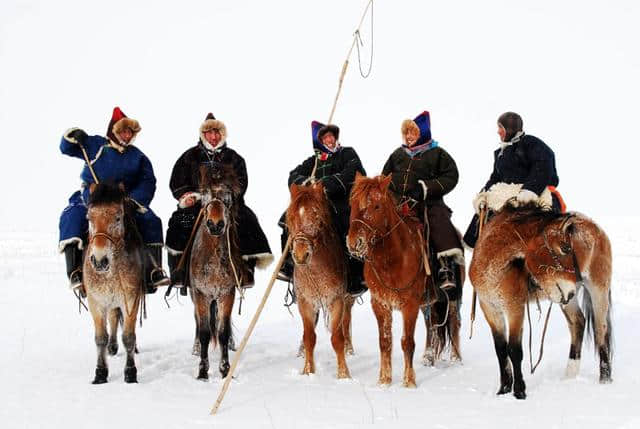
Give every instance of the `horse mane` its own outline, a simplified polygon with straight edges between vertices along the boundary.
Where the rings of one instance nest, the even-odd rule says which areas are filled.
[[[88,205],[94,207],[103,205],[122,204],[124,209],[124,215],[123,220],[125,231],[124,237],[125,241],[125,250],[131,251],[142,247],[143,241],[135,221],[135,214],[137,207],[135,203],[126,197],[125,191],[117,184],[107,182],[95,185],[93,190],[90,194]]]
[[[200,185],[201,191],[206,191],[217,185],[226,185],[231,191],[234,197],[234,198],[240,196],[243,188],[241,182],[232,165],[217,163],[219,162],[208,162],[200,165],[199,171],[200,173]]]
[[[287,212],[287,217],[289,217],[290,213],[297,216],[300,207],[305,204],[310,202],[319,210],[321,218],[325,225],[333,226],[331,215],[329,208],[329,202],[326,196],[324,205],[321,200],[317,198],[311,186],[300,186],[298,193],[291,203]]]
[[[354,183],[350,196],[350,201],[353,201],[359,198],[363,195],[367,195],[375,188],[380,189],[380,178],[384,176],[376,176],[378,177],[370,178],[364,177]]]
[[[517,207],[507,204],[501,211],[510,216],[509,217],[510,221],[519,225],[534,223],[539,224],[539,231],[541,231],[548,225],[557,220],[565,218],[571,214],[561,213],[551,210],[541,208],[541,206],[534,202],[521,206]]]

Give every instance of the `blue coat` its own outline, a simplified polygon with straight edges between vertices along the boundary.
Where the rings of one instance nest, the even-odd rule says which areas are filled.
[[[148,207],[155,193],[156,187],[156,180],[151,163],[147,157],[135,146],[129,146],[121,153],[107,138],[100,136],[89,136],[84,145],[86,151],[96,175],[101,182],[123,183],[128,196],[145,209],[136,214],[137,223],[146,244],[162,244],[162,228],[161,221]],[[85,162],[80,178],[84,184],[82,194],[78,192],[74,193],[69,200],[69,204],[62,214],[60,221],[60,244],[61,248],[70,241],[80,241],[85,239],[87,230],[86,211],[86,205],[89,195],[89,184],[94,183],[93,177]],[[61,141],[60,149],[63,154],[84,160],[83,154],[79,145],[68,140],[64,135]]]

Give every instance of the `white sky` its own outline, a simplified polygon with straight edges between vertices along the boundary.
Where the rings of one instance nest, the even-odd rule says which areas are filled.
[[[366,0],[282,1],[221,1],[149,2],[25,1],[3,0],[0,4],[0,127],[4,139],[0,176],[5,202],[0,210],[5,227],[53,229],[70,193],[77,187],[81,161],[61,156],[57,147],[64,129],[78,125],[91,134],[104,134],[113,106],[120,105],[126,114],[139,120],[143,129],[136,142],[154,164],[159,189],[151,207],[167,222],[174,203],[167,187],[172,165],[181,153],[196,142],[200,123],[209,110],[228,125],[230,145],[246,158],[249,171],[248,203],[258,214],[274,248],[278,244],[275,222],[288,203],[286,180],[289,170],[311,153],[310,121],[327,120],[337,85],[337,79]],[[500,113],[511,109],[523,115],[526,131],[541,138],[555,150],[561,190],[570,208],[596,217],[621,213],[637,215],[637,134],[640,64],[639,39],[640,3],[636,1],[374,1],[374,65],[370,79],[360,79],[354,55],[334,120],[341,128],[342,144],[356,147],[369,174],[378,174],[391,151],[400,143],[400,121],[430,109],[433,135],[457,160],[461,178],[458,187],[446,198],[458,227],[464,230],[471,215],[471,198],[488,178],[497,141],[495,122]],[[43,197],[45,204],[38,211],[24,210]],[[362,34],[369,49],[370,28],[367,20]]]

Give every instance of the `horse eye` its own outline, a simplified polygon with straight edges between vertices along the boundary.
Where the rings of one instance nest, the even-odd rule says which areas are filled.
[[[567,243],[561,243],[560,246],[561,253],[566,255],[567,254],[571,252],[571,246]]]

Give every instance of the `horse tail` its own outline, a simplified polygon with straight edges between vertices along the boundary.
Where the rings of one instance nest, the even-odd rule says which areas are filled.
[[[217,323],[217,315],[218,311],[217,306],[217,301],[212,299],[210,306],[209,317],[210,323],[211,339],[211,343],[214,349],[217,345],[218,340]]]
[[[593,340],[595,337],[595,330],[596,326],[595,321],[595,315],[591,296],[587,288],[583,287],[584,292],[583,294],[582,309],[585,319],[585,328],[587,341],[593,341],[594,345],[594,351],[598,354],[597,345]],[[606,331],[604,342],[611,359],[613,356],[613,336],[612,313],[613,302],[612,304],[611,290],[609,290],[607,299],[608,301],[608,308],[606,317],[607,327],[607,333]]]

